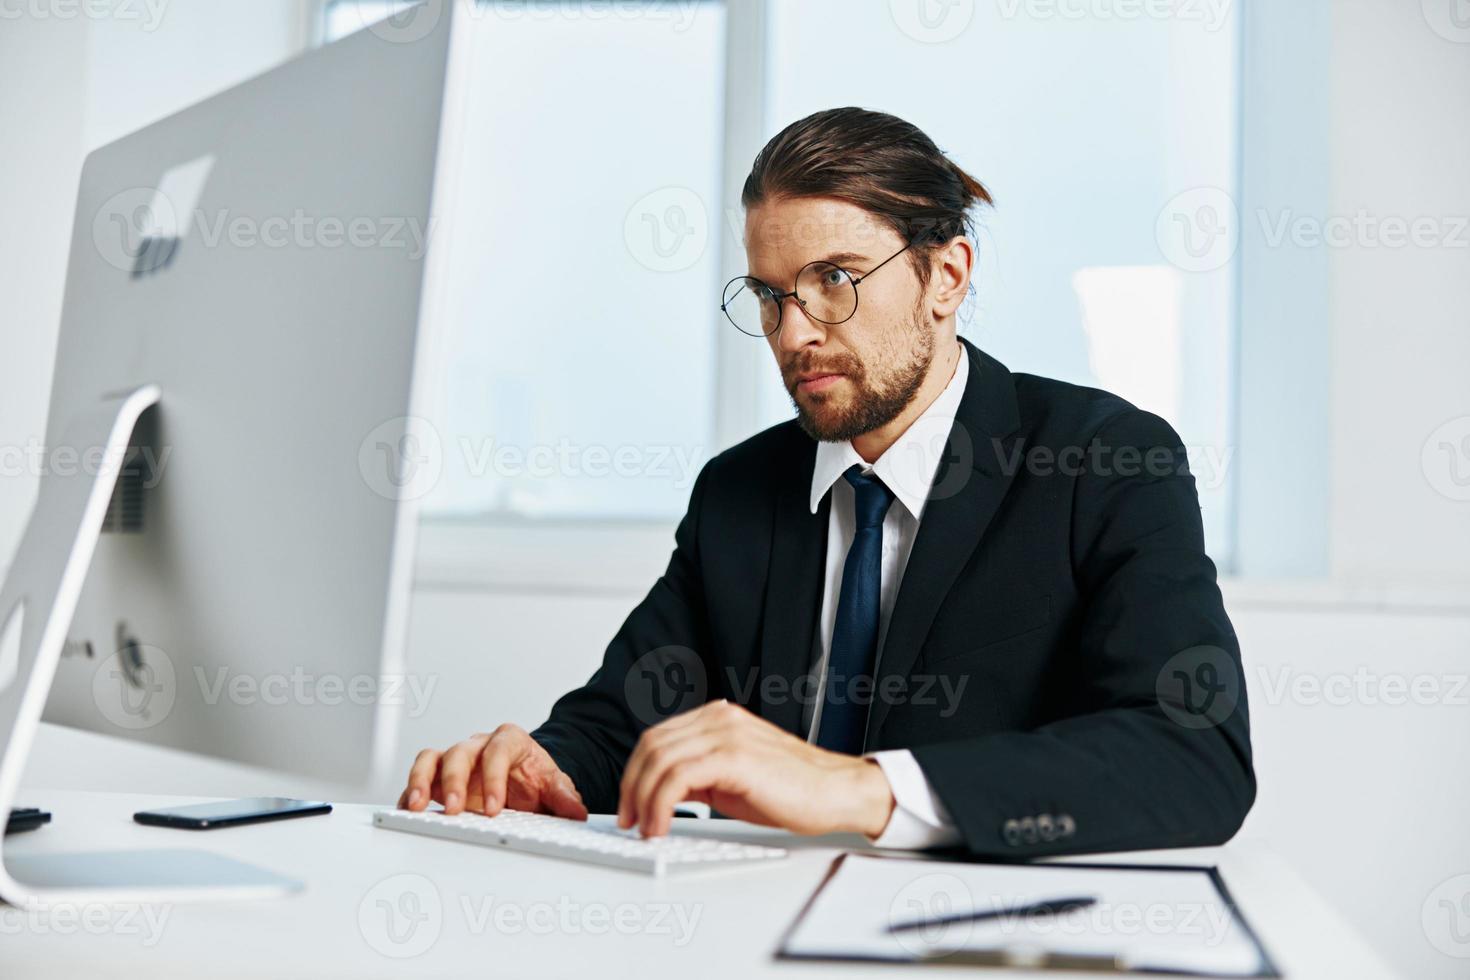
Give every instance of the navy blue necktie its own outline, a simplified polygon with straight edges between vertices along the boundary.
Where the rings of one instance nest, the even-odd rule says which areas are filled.
[[[852,688],[855,677],[872,678],[875,666],[879,630],[883,519],[895,496],[875,475],[864,475],[856,464],[843,474],[854,490],[855,534],[844,563],[840,592],[830,646],[817,744],[830,750],[850,754],[859,754],[863,746],[872,683],[864,685],[863,697],[854,699]]]

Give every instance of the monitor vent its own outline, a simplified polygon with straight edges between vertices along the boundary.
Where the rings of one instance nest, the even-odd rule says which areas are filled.
[[[150,485],[151,473],[146,454],[136,448],[131,450],[126,458],[113,491],[102,527],[103,533],[141,533],[144,529],[146,488]]]

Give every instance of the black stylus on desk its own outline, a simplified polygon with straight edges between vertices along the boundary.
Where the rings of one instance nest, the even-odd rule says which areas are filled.
[[[886,931],[890,933],[960,923],[968,923],[1046,913],[1059,914],[1095,905],[1098,900],[1093,897],[1070,897],[1040,901],[1026,905],[1007,908],[988,909],[983,911],[959,913],[940,917],[922,919],[890,925]]]

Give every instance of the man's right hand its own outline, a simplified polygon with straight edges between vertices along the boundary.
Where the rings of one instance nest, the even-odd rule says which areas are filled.
[[[560,770],[549,754],[524,729],[507,723],[489,734],[477,734],[443,752],[425,748],[416,758],[397,806],[414,811],[423,811],[432,800],[443,804],[446,814],[456,814],[466,810],[494,816],[503,808],[544,813],[585,821],[589,813],[570,777]]]

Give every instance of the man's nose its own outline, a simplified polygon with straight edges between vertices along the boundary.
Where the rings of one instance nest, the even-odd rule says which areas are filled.
[[[781,350],[793,353],[805,347],[821,343],[825,336],[824,326],[809,316],[804,306],[794,294],[782,299],[783,304],[788,304],[783,309],[778,339]]]

